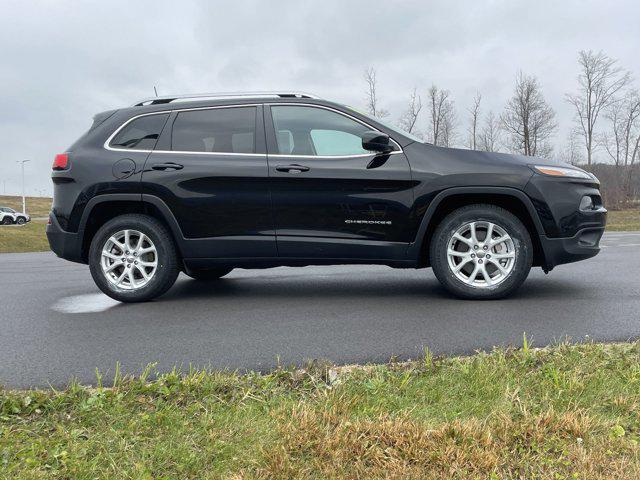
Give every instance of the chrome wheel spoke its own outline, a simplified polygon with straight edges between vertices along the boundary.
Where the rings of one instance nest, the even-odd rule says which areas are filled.
[[[459,272],[462,268],[470,262],[473,260],[470,258],[465,258],[467,259],[463,259],[454,269],[454,273],[455,273]]]
[[[488,260],[488,262],[489,262],[497,268],[502,274],[506,274],[510,271],[508,269],[504,267],[498,262],[493,260],[493,259],[494,258]]]
[[[488,248],[493,248],[504,242],[508,240],[511,240],[511,237],[509,235],[505,235],[503,236],[502,236],[497,239],[490,241],[488,245],[490,247]]]
[[[472,222],[470,225],[471,242],[475,245],[478,243],[476,227],[476,222]]]
[[[460,233],[456,232],[454,235],[454,239],[455,239],[464,243],[470,247],[471,248],[473,248],[474,244],[472,240],[462,236]]]
[[[486,244],[490,243],[492,239],[494,227],[494,224],[492,223],[488,223],[487,231],[484,242]]]
[[[487,270],[485,265],[482,265],[481,270],[482,275],[487,285],[491,286],[493,283],[492,279]]]

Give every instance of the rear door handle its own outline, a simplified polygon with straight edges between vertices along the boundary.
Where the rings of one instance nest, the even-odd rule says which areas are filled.
[[[180,170],[184,168],[183,165],[171,162],[167,162],[169,163],[164,163],[156,164],[151,167],[154,170],[158,170],[162,171],[167,170]]]
[[[279,165],[275,167],[276,171],[294,174],[298,174],[300,173],[309,171],[310,169],[309,167],[295,164],[290,164],[292,165]]]

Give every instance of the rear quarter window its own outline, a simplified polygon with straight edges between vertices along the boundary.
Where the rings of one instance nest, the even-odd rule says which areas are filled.
[[[153,150],[156,144],[165,123],[169,114],[156,114],[154,115],[149,115],[137,118],[131,121],[122,128],[111,141],[109,146],[113,148],[125,149],[148,150]]]

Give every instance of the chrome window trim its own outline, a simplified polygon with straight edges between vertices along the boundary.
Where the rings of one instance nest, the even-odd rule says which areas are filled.
[[[327,106],[307,103],[303,103],[265,102],[264,105],[273,106],[293,106],[291,107],[301,106],[317,108],[328,110],[344,116],[376,132],[380,132],[380,129],[376,128],[369,124],[349,114],[335,108]],[[313,155],[303,154],[299,155],[291,154],[268,154],[269,157],[277,157],[316,158],[357,158],[368,157],[374,155],[378,155],[381,153],[372,152],[367,154],[337,155]],[[386,155],[391,155],[404,153],[400,144],[389,135],[390,140],[394,143],[399,150],[390,152]]]
[[[122,152],[133,152],[148,153],[152,152],[165,153],[182,153],[193,154],[216,155],[233,155],[266,156],[266,154],[254,153],[239,153],[231,152],[227,153],[223,152],[206,152],[188,151],[166,150],[130,149],[122,148],[118,148],[110,146],[111,142],[119,132],[131,122],[141,117],[155,115],[176,113],[188,111],[207,110],[213,109],[230,108],[257,107],[262,104],[240,104],[236,105],[209,106],[166,110],[141,114],[130,118],[121,125],[108,137],[103,146],[106,150]]]
[[[178,154],[199,155],[222,156],[268,157],[283,158],[322,158],[329,159],[352,158],[362,158],[371,156],[377,154],[375,152],[362,154],[344,155],[305,155],[283,154],[247,153],[225,152],[209,152],[166,150],[130,149],[111,147],[110,144],[117,134],[131,122],[139,118],[146,116],[176,113],[191,111],[230,108],[257,107],[262,105],[277,106],[301,106],[318,108],[328,110],[344,116],[374,131],[380,131],[380,130],[353,116],[334,108],[322,105],[307,103],[264,102],[266,103],[210,106],[165,110],[140,114],[129,119],[119,126],[107,139],[103,145],[103,148],[110,151],[122,152],[155,153],[167,154],[171,153]],[[392,155],[404,153],[402,147],[390,136],[393,143],[397,146],[399,150],[391,152],[387,155]]]

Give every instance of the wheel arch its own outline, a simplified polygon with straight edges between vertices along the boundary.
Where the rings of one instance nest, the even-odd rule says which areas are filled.
[[[107,194],[93,197],[88,203],[83,212],[78,230],[81,237],[81,259],[87,263],[90,245],[93,238],[101,226],[110,220],[121,215],[132,213],[144,214],[154,218],[162,223],[170,232],[175,243],[178,254],[182,259],[181,240],[184,238],[176,219],[166,204],[159,198],[151,195],[129,194]]]
[[[454,187],[442,191],[432,200],[423,217],[415,241],[410,248],[409,253],[410,257],[417,259],[418,265],[424,267],[430,265],[429,250],[431,239],[438,224],[451,212],[466,205],[479,204],[490,204],[499,206],[515,215],[526,227],[530,235],[534,250],[533,266],[546,266],[545,252],[539,237],[545,233],[542,224],[529,197],[522,191],[507,187]]]

